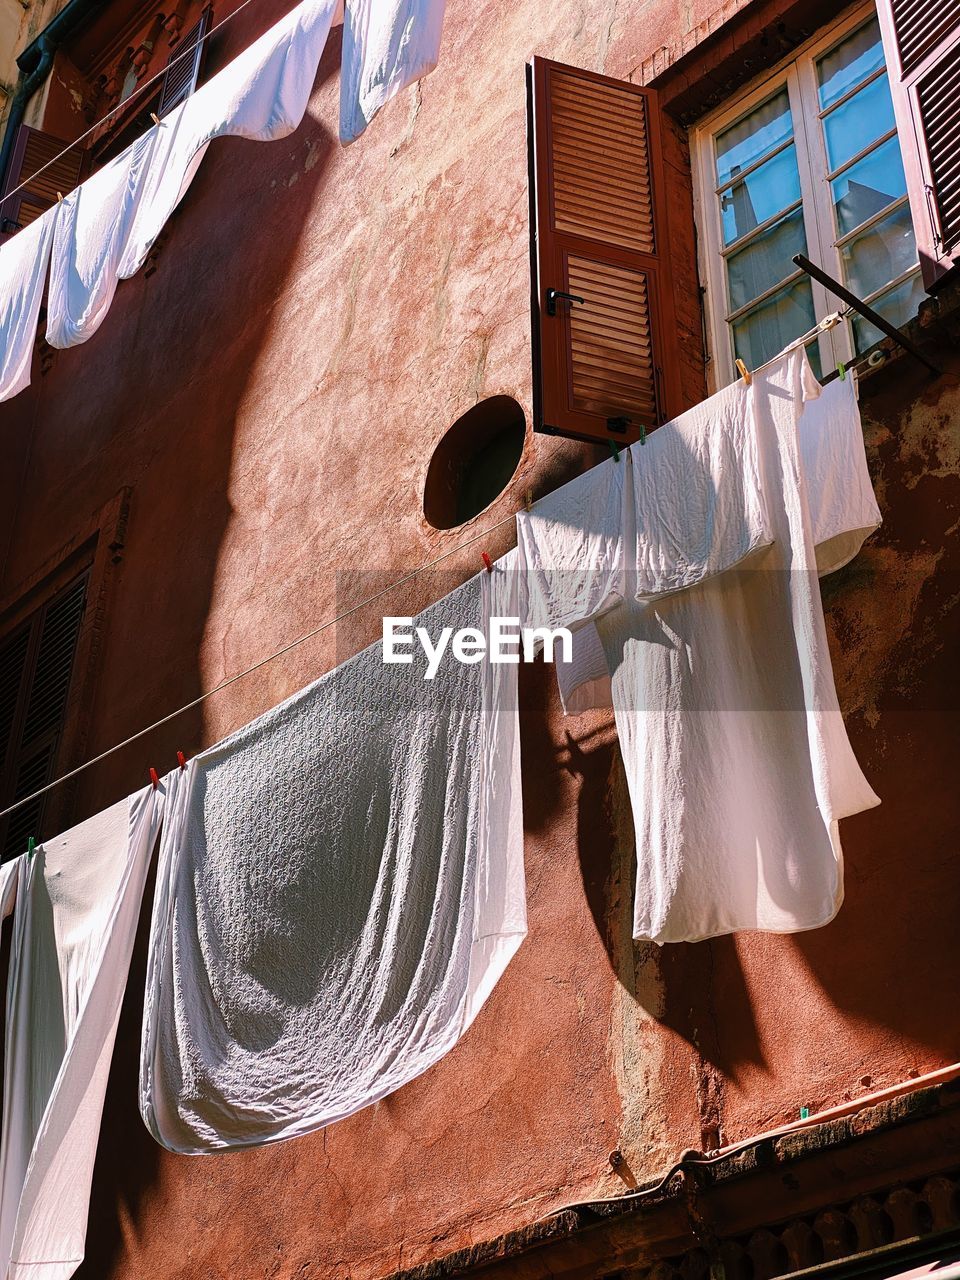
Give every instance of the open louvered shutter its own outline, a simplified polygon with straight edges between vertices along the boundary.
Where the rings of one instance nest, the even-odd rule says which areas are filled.
[[[84,573],[0,643],[0,809],[31,795],[53,779],[67,706],[86,597],[88,577]],[[0,821],[0,854],[4,861],[23,851],[30,834],[40,839],[42,831],[45,797],[40,796]]]
[[[928,290],[936,288],[960,261],[960,4],[955,0],[937,3],[932,0],[878,0],[878,8],[912,212],[924,282]]]
[[[669,346],[676,342],[663,201],[663,171],[657,98],[653,91],[535,57],[530,68],[531,197],[535,414],[538,429],[585,439],[629,443],[679,410],[679,371]]]
[[[79,147],[72,147],[63,154],[69,143],[23,124],[18,132],[2,187],[4,197],[0,203],[0,233],[8,235],[30,224],[57,201],[58,192],[65,195],[76,187],[85,175],[89,155]],[[6,192],[16,192],[7,197]]]
[[[180,41],[171,55],[162,83],[158,114],[163,117],[188,98],[197,86],[205,48],[204,38],[209,30],[211,21],[211,10],[208,6],[202,11],[199,21]]]

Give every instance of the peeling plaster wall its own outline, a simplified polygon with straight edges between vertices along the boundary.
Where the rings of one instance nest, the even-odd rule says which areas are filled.
[[[945,974],[957,972],[954,623],[959,444],[956,376],[931,386],[899,373],[875,384],[864,404],[870,460],[887,523],[855,562],[824,585],[840,695],[866,771],[885,801],[881,809],[844,823],[848,900],[834,924],[806,938],[741,937],[660,949],[630,940],[634,847],[625,784],[609,718],[562,719],[553,681],[541,666],[523,674],[521,703],[530,936],[468,1036],[443,1063],[393,1097],[322,1134],[258,1151],[200,1159],[167,1155],[146,1136],[134,1102],[145,939],[139,940],[101,1135],[84,1277],[378,1277],[490,1237],[585,1195],[614,1194],[661,1171],[681,1150],[732,1140],[960,1056],[960,1034]],[[148,269],[122,287],[102,331],[83,348],[38,358],[31,390],[0,409],[0,598],[8,599],[123,485],[132,491],[128,537],[106,612],[95,708],[87,734],[91,755],[517,509],[528,487],[545,492],[598,458],[590,448],[530,434],[515,479],[489,510],[461,529],[441,534],[425,523],[419,503],[431,452],[448,426],[482,396],[511,394],[530,412],[527,210],[523,64],[533,52],[636,79],[666,42],[676,55],[720,22],[714,4],[673,0],[562,4],[450,0],[440,69],[387,107],[364,138],[345,152],[336,142],[339,34],[332,36],[306,123],[291,139],[267,145],[216,143]],[[378,634],[383,611],[412,612],[479,567],[476,546],[449,558],[443,571],[318,637],[84,776],[74,797],[77,819],[143,783],[149,765],[163,769],[266,709]],[[263,0],[236,19],[230,55],[289,6]],[[508,524],[481,544],[495,557],[512,543]],[[615,1148],[625,1157],[618,1176],[607,1162]]]

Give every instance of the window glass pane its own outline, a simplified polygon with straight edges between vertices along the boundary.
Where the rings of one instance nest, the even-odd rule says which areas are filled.
[[[724,243],[728,245],[800,198],[800,182],[795,146],[791,145],[751,173],[747,178],[728,189],[720,198]]]
[[[898,327],[904,324],[915,316],[921,302],[926,295],[919,272],[870,304],[874,309]],[[852,319],[856,349],[858,353],[865,350],[885,336],[863,317],[855,315]]]
[[[853,229],[907,192],[898,140],[895,135],[833,181],[831,185],[838,231],[841,235]]]
[[[781,220],[727,259],[729,307],[731,311],[740,308],[795,272],[796,268],[791,259],[795,253],[807,253],[802,209]]]
[[[823,123],[830,171],[837,169],[875,140],[896,126],[887,76],[883,75],[860,91],[823,119]]]
[[[861,298],[869,295],[891,280],[901,275],[917,263],[916,245],[909,204],[904,204],[841,248],[845,282]]]
[[[812,343],[808,344],[806,348],[807,356],[813,372],[818,380],[822,379],[823,375],[819,343],[815,338]]]
[[[853,88],[884,63],[881,39],[877,19],[872,20],[850,35],[819,60],[817,65],[821,108],[827,107]]]
[[[783,90],[716,137],[717,185],[721,186],[794,135],[787,91]]]
[[[812,328],[815,323],[814,311],[809,280],[804,277],[766,301],[731,325],[733,332],[735,355],[743,359],[749,369],[754,369],[775,355],[798,336]]]

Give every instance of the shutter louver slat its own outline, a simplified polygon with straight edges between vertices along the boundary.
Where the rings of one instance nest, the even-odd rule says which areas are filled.
[[[10,752],[13,727],[20,696],[30,637],[29,628],[22,628],[0,645],[0,777],[2,777],[4,766]]]
[[[37,661],[23,734],[23,744],[30,744],[59,724],[65,709],[73,663],[85,599],[86,583],[83,579],[48,607],[43,623]]]
[[[197,86],[205,49],[204,39],[210,27],[211,11],[209,7],[203,10],[198,21],[179,42],[171,55],[162,83],[158,111],[158,115],[162,118],[190,96]]]
[[[928,290],[939,288],[947,274],[960,264],[960,0],[934,4],[929,0],[876,0],[888,68],[907,185],[924,284]]]
[[[86,601],[88,576],[84,573],[33,615],[20,629],[0,644],[0,787],[0,808],[25,797],[52,781],[67,706]],[[0,822],[0,847],[4,860],[23,851],[28,835],[40,837],[46,797],[41,796]]]
[[[957,192],[960,179],[960,151],[957,140],[960,129],[960,56],[955,56],[934,75],[918,83],[918,99],[925,125],[933,180],[934,195],[940,216],[940,231],[943,251],[950,254],[960,243],[960,199]]]
[[[44,798],[40,796],[26,804],[9,816],[2,852],[2,860],[5,861],[23,852],[31,835],[37,836],[41,828]],[[36,755],[24,762],[19,771],[12,798],[14,802],[31,794],[50,781],[54,760],[54,744],[46,744]]]
[[[88,157],[87,152],[24,124],[19,130],[3,185],[5,192],[21,187],[15,194],[4,198],[0,204],[0,218],[6,231],[23,229],[56,203],[58,194],[66,195],[78,185],[84,175]]]
[[[896,30],[902,70],[905,76],[918,65],[934,47],[960,23],[960,4],[953,0],[948,3],[933,4],[928,0],[892,0],[892,9]]]

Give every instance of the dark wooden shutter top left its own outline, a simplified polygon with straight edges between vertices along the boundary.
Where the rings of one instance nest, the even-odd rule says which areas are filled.
[[[205,50],[204,38],[210,30],[212,11],[209,6],[203,10],[197,23],[181,39],[172,53],[162,82],[158,113],[161,118],[192,95],[197,85]]]
[[[16,138],[3,184],[4,197],[0,203],[0,232],[10,233],[25,227],[56,203],[58,193],[65,195],[74,189],[85,175],[89,154],[79,147],[70,147],[69,143],[26,125],[21,125]],[[15,192],[12,196],[6,196],[6,192]]]

